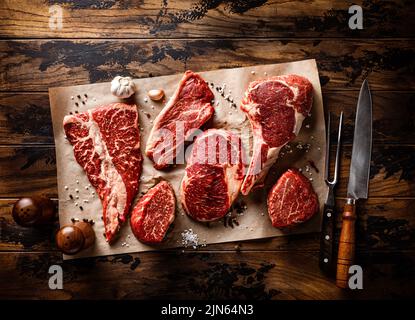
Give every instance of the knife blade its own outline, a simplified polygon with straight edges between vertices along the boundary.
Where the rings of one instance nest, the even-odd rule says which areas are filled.
[[[349,268],[353,264],[355,248],[355,231],[356,209],[356,200],[363,199],[367,199],[368,193],[369,176],[372,144],[372,101],[368,81],[364,80],[361,87],[358,100],[355,123],[352,152],[346,202],[343,211],[343,217],[342,226],[339,243],[339,248],[337,264],[336,285],[341,288],[348,288]]]
[[[355,122],[355,126],[353,142],[352,155],[347,193],[348,198],[356,199],[367,199],[368,195],[368,189],[370,165],[372,142],[372,104],[369,86],[367,80],[364,80],[359,95]]]

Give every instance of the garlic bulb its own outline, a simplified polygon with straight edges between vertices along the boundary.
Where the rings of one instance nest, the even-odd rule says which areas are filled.
[[[135,84],[134,83],[131,77],[125,77],[117,76],[112,80],[111,85],[111,93],[116,96],[120,98],[127,98],[131,96],[136,90]]]

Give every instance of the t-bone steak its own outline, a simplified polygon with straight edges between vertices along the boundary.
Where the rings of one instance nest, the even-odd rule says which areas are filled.
[[[158,115],[155,120],[146,145],[146,155],[153,161],[155,169],[164,169],[173,163],[176,158],[177,154],[183,150],[185,141],[191,137],[195,130],[199,128],[211,118],[214,112],[211,102],[215,97],[206,82],[197,74],[190,71],[186,71],[175,92],[166,105]]]
[[[186,167],[184,176],[181,187],[181,199],[182,205],[187,214],[195,220],[204,222],[216,220],[226,215],[239,192],[243,178],[242,147],[241,141],[239,137],[229,131],[221,129],[209,129],[196,138]]]
[[[241,189],[242,194],[247,195],[255,185],[261,186],[270,168],[277,159],[280,151],[283,146],[295,138],[299,132],[304,119],[309,113],[312,107],[313,95],[313,89],[312,85],[306,78],[296,75],[285,75],[268,78],[268,79],[251,82],[242,101],[241,110],[247,114],[251,124],[253,139],[253,150],[251,160],[244,180]]]
[[[145,243],[158,243],[162,242],[170,226],[175,218],[175,199],[174,192],[169,183],[165,181],[161,181],[157,185],[153,187],[142,197],[140,199],[132,211],[130,222],[132,230],[137,239]]]
[[[269,192],[267,201],[268,207],[268,213],[274,227],[278,228],[292,226],[310,219],[319,209],[318,198],[309,180],[296,169],[288,169],[279,179]]]
[[[114,103],[83,112],[78,114],[65,116],[63,123],[67,138],[73,146],[75,158],[84,170],[92,186],[96,189],[103,206],[103,218],[107,242],[111,242],[122,224],[126,219],[130,209],[131,203],[137,192],[139,185],[139,179],[142,169],[142,156],[140,150],[140,137],[138,123],[137,106],[120,103]]]

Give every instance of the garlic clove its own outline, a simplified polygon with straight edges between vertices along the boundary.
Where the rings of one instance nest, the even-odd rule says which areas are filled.
[[[164,91],[160,89],[154,89],[149,91],[148,90],[148,95],[151,100],[156,101],[160,101],[164,96]]]

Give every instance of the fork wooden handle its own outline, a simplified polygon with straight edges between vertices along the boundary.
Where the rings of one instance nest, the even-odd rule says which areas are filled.
[[[355,219],[356,221],[355,203],[353,199],[348,199],[348,200],[344,207],[343,216],[342,226],[339,243],[338,257],[337,264],[336,285],[341,288],[348,288],[349,272],[349,268],[353,263],[355,252]]]

